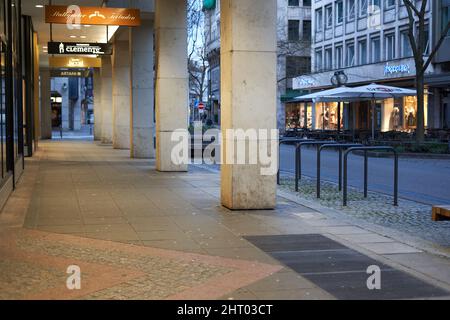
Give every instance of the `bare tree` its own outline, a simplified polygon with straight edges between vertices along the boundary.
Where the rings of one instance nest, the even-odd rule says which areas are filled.
[[[277,45],[277,60],[286,59],[289,57],[310,57],[311,53],[311,35],[307,34],[299,35],[299,37],[294,39],[289,39],[286,22],[284,17],[279,17],[277,24],[277,32],[278,36]],[[292,59],[288,64],[286,60],[280,66],[284,65],[286,62],[286,70],[280,70],[279,75],[277,80],[278,84],[283,82],[290,78],[299,76],[299,70],[304,70],[304,73],[310,73],[310,60],[298,59]]]
[[[206,79],[208,67],[208,62],[206,48],[206,42],[204,29],[205,21],[204,22],[205,16],[202,10],[202,0],[188,0],[188,62],[189,82],[190,92],[195,95],[197,99],[201,101],[207,88],[207,84]]]
[[[425,130],[425,120],[424,110],[425,100],[424,96],[425,82],[425,73],[436,55],[450,30],[450,20],[443,29],[440,37],[433,48],[431,48],[430,53],[427,58],[426,55],[427,39],[428,31],[426,27],[427,21],[426,17],[428,0],[417,1],[403,0],[403,2],[408,12],[409,26],[408,35],[415,62],[416,72],[417,106],[417,119],[416,140],[419,144],[424,142]]]

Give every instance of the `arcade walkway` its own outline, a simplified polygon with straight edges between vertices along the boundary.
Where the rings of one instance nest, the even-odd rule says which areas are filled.
[[[280,197],[275,211],[230,211],[219,206],[219,175],[195,166],[189,173],[158,173],[148,160],[129,160],[129,151],[121,151],[90,142],[74,141],[42,142],[35,157],[26,161],[27,168],[18,186],[0,215],[0,299],[55,298],[112,299],[290,299],[379,298],[425,298],[446,296],[450,287],[450,261],[418,251],[404,250],[390,239],[384,240],[400,250],[390,256],[374,254],[355,245],[355,239],[365,237],[366,241],[381,242],[367,230],[334,221],[329,221],[319,213]],[[381,267],[386,290],[375,293],[366,289],[366,268],[374,263]],[[67,269],[71,264],[81,267],[81,290],[66,289]],[[361,280],[356,291],[352,281]],[[351,276],[344,279],[341,274]]]

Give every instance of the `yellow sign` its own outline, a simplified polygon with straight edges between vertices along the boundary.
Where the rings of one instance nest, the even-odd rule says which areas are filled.
[[[82,57],[49,57],[49,66],[53,68],[101,68],[102,63],[100,58]]]

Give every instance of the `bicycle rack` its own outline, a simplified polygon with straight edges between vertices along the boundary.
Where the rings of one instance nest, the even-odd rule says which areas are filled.
[[[339,179],[338,183],[340,192],[342,189],[342,161],[343,149],[346,149],[354,147],[363,147],[363,145],[361,144],[352,144],[348,143],[346,144],[326,144],[319,147],[317,153],[317,179],[316,194],[317,198],[321,198],[321,154],[323,150],[328,149],[338,149],[339,153],[339,157],[338,164],[339,168],[338,171]]]
[[[299,180],[301,180],[302,170],[302,166],[301,161],[302,155],[301,150],[302,146],[311,145],[319,147],[326,144],[332,144],[336,143],[336,142],[328,140],[324,141],[306,141],[297,143],[296,148],[295,159],[295,191],[298,192],[299,190]]]
[[[280,185],[280,175],[281,157],[280,153],[281,145],[283,144],[294,143],[298,143],[303,142],[307,139],[301,138],[288,138],[284,139],[281,139],[279,142],[279,147],[278,151],[279,155],[278,159],[279,159],[278,163],[277,180],[277,185]],[[314,141],[312,140],[307,140],[310,141]]]
[[[380,146],[378,147],[354,147],[350,148],[345,152],[344,157],[344,173],[343,206],[347,206],[348,174],[348,156],[352,153],[356,151],[364,151],[364,197],[367,198],[368,194],[368,151],[388,151],[393,152],[394,156],[394,206],[398,206],[398,154],[394,148],[385,146]]]

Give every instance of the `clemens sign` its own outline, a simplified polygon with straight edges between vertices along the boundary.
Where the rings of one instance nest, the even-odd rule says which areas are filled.
[[[45,8],[45,23],[76,25],[104,25],[127,26],[135,27],[141,25],[140,10],[138,9],[118,8],[96,7],[63,6],[47,6]]]
[[[51,54],[79,55],[112,55],[113,48],[111,44],[103,43],[82,43],[60,42],[48,42],[48,53]]]

